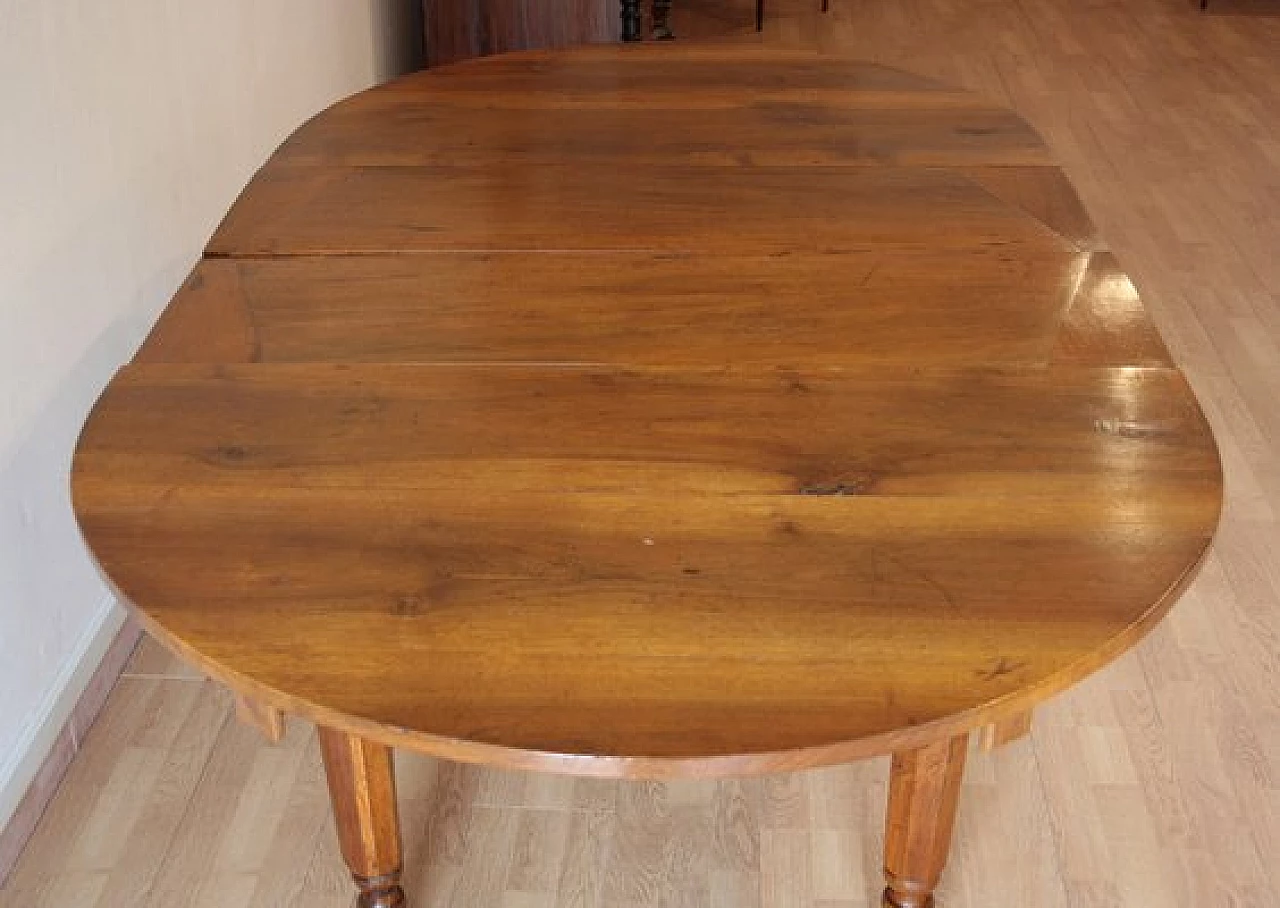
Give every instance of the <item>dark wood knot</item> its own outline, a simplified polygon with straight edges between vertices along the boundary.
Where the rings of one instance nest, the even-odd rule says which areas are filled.
[[[836,482],[834,483],[814,483],[801,485],[798,490],[798,494],[812,496],[847,496],[861,494],[862,486],[855,482]]]

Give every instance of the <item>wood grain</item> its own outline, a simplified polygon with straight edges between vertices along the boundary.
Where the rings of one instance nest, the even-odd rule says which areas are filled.
[[[1280,593],[1268,553],[1280,544],[1275,401],[1264,337],[1277,338],[1277,224],[1268,207],[1276,177],[1270,140],[1280,109],[1277,19],[1233,0],[1215,0],[1209,16],[1154,0],[1078,4],[1055,0],[1025,0],[981,8],[934,0],[905,0],[892,4],[838,3],[821,19],[814,4],[780,6],[766,23],[766,41],[818,46],[840,57],[853,55],[928,72],[1020,110],[1049,138],[1139,288],[1215,427],[1229,479],[1222,529],[1203,572],[1159,630],[1132,653],[1040,708],[1029,740],[968,759],[951,863],[937,894],[946,908],[1030,904],[1167,908],[1224,902],[1265,906],[1280,902],[1275,866],[1280,808],[1274,792],[1276,634]],[[205,764],[210,783],[182,796],[188,819],[176,830],[112,826],[131,874],[108,874],[77,864],[67,847],[141,727],[171,727],[193,709],[175,659],[153,643],[116,691],[0,897],[3,908],[41,904],[91,905],[144,883],[152,860],[201,908],[241,908],[293,902],[337,908],[350,904],[324,821],[329,808],[313,738],[306,723],[293,722],[283,750],[226,721]],[[678,783],[704,793],[692,821],[715,832],[716,856],[696,871],[684,905],[849,908],[878,900],[886,759],[743,781]],[[554,880],[541,892],[510,889],[492,903],[516,908],[600,905],[599,882],[636,864],[666,872],[660,860],[613,843],[614,793],[628,783],[528,775],[570,787],[553,790],[508,784],[509,773],[468,766],[460,794],[434,761],[403,751],[396,755],[411,901],[422,908],[476,902],[453,884],[496,855],[438,843],[463,839],[469,816],[479,810],[507,812],[515,825],[532,809],[551,809],[570,820],[565,851],[541,851],[522,877]],[[674,12],[680,37],[750,26],[750,6],[680,0]],[[779,816],[758,812],[766,790],[784,784],[790,793]],[[655,848],[662,838],[640,834],[626,841]],[[172,795],[143,784],[142,797],[155,801]],[[477,788],[490,792],[482,808],[473,801]],[[202,712],[203,721],[223,721],[227,714]],[[243,764],[244,776],[219,768]],[[173,746],[153,735],[147,746]]]
[[[318,733],[342,853],[360,891],[357,908],[398,908],[404,904],[404,893],[401,887],[402,854],[392,754],[389,749],[322,726]]]
[[[1080,254],[1048,244],[1035,249],[942,251],[872,250],[768,256],[597,252],[336,256],[204,260],[176,297],[137,360],[141,362],[570,362],[624,365],[719,367],[732,347],[733,365],[806,370],[862,363],[910,365],[926,357],[939,365],[1046,364],[1058,356],[1105,365],[1129,362],[1127,352],[1086,346],[1109,338],[1080,327],[1065,342],[1060,335],[1064,311],[1076,322],[1105,318],[1116,343],[1142,344],[1124,333],[1151,332],[1149,321],[1114,317],[1115,294],[1098,295],[1105,267]],[[226,344],[205,340],[217,328],[209,294],[225,309]],[[775,306],[776,295],[785,291],[791,301],[785,310]],[[425,321],[432,331],[409,329]]]
[[[1221,493],[1217,448],[1187,383],[1172,366],[1132,287],[1033,131],[1010,113],[908,74],[783,51],[684,46],[518,55],[417,75],[344,103],[305,126],[252,181],[145,348],[100,400],[77,448],[73,488],[79,521],[109,577],[159,636],[246,695],[371,740],[467,759],[582,773],[666,776],[768,771],[917,746],[1022,712],[1133,644],[1166,611],[1201,559],[1216,523]]]
[[[962,735],[920,748],[895,753],[891,765],[885,839],[885,872],[888,883],[884,895],[885,908],[932,908],[934,894],[947,858],[967,751],[967,736]]]
[[[375,92],[342,103],[325,116],[302,127],[274,156],[273,165],[369,167],[474,166],[502,158],[525,166],[609,163],[617,166],[673,163],[740,170],[758,166],[797,166],[827,168],[855,166],[977,166],[972,175],[992,192],[1044,196],[1038,185],[1057,177],[1057,192],[1068,206],[1073,195],[1036,133],[1014,112],[941,92],[919,98],[910,106],[891,104],[881,93],[851,91],[803,104],[784,98],[707,107],[708,95],[694,90],[661,103],[601,106],[616,97],[616,89],[599,93],[600,103],[591,105],[581,98],[552,106],[511,106],[503,120],[476,116],[475,105],[445,90],[409,108]],[[636,130],[650,134],[645,142],[635,142]],[[998,179],[1005,174],[1017,176],[1017,181]]]
[[[210,257],[318,254],[419,253],[447,250],[627,250],[722,254],[751,248],[765,254],[798,251],[842,251],[863,246],[951,248],[1045,246],[1057,236],[1038,220],[1005,204],[962,175],[943,169],[890,166],[843,168],[756,167],[747,179],[709,180],[705,168],[675,164],[637,167],[621,180],[617,168],[601,162],[524,169],[495,163],[488,167],[399,167],[267,168],[253,179],[243,200],[229,214],[205,250]],[[786,199],[787,217],[778,218],[778,199]]]
[[[1048,682],[1086,651],[1126,632],[1131,599],[1162,603],[1204,546],[1217,502],[1214,446],[1176,380],[1163,394],[1120,381],[1117,405],[1138,429],[1117,429],[1093,383],[1119,380],[1104,372],[1078,390],[1042,380],[1005,377],[985,386],[962,374],[959,386],[813,377],[799,393],[788,379],[437,367],[387,366],[372,368],[224,367],[148,366],[117,384],[122,422],[97,421],[84,436],[76,490],[83,521],[126,596],[166,604],[167,627],[223,668],[384,724],[523,749],[684,758],[811,748],[928,722]],[[253,642],[289,612],[300,659],[274,669],[262,661]],[[571,437],[522,421],[526,413],[592,412],[592,433]],[[681,684],[738,693],[744,712],[721,700],[680,703]],[[475,700],[476,657],[510,684]],[[849,460],[848,424],[877,428],[858,442],[880,461]],[[705,659],[700,641],[710,634],[752,657]],[[393,620],[396,634],[361,645],[358,627]],[[434,672],[392,682],[402,661],[426,657]],[[892,648],[927,653],[934,675],[892,657]],[[1046,407],[1062,422],[1058,432],[1042,417],[1035,438],[1016,433]],[[218,412],[243,413],[235,439],[207,431],[226,421]],[[553,706],[568,691],[589,689],[571,715]],[[918,425],[893,415],[914,399],[928,417]],[[491,415],[498,436],[466,420],[476,405]],[[621,726],[602,720],[625,697],[632,719]],[[492,647],[506,638],[527,641],[500,662]],[[949,628],[954,648],[934,650],[939,627]],[[1117,469],[1138,446],[1142,471]],[[584,651],[600,654],[600,667],[565,656]],[[1077,569],[1036,583],[1065,559]],[[136,454],[139,437],[157,438],[146,455]],[[1159,371],[1136,380],[1167,382],[1177,376]],[[501,715],[506,729],[474,725]],[[547,700],[527,689],[542,677]],[[220,539],[213,563],[204,542]],[[771,710],[789,716],[756,725]],[[795,662],[823,670],[796,674]],[[222,641],[227,620],[238,634]]]

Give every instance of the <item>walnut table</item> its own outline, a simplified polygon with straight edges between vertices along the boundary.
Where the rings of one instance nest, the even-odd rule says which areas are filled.
[[[1218,452],[1200,409],[1124,274],[1036,133],[1013,113],[912,75],[829,57],[728,45],[617,46],[493,57],[409,77],[340,103],[294,133],[249,184],[135,360],[116,375],[88,421],[74,458],[74,501],[86,539],[106,574],[154,636],[235,691],[244,718],[277,735],[285,712],[317,723],[343,851],[367,907],[402,903],[392,747],[517,769],[631,778],[706,777],[783,771],[893,754],[885,859],[888,905],[928,906],[945,861],[969,733],[997,742],[1025,731],[1032,706],[1096,670],[1150,630],[1194,574],[1215,529],[1222,494]]]

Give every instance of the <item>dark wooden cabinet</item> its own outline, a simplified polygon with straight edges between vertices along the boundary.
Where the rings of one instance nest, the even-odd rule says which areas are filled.
[[[423,0],[426,62],[430,67],[466,58],[515,50],[552,47],[584,43],[617,41],[620,36],[620,0]]]

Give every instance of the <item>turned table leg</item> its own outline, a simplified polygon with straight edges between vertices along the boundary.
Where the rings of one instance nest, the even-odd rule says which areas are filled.
[[[892,758],[885,844],[885,872],[887,884],[884,894],[884,904],[893,908],[928,908],[933,905],[933,895],[947,858],[967,748],[967,733],[913,750],[895,753]]]
[[[402,855],[391,748],[321,726],[318,731],[341,851],[359,889],[357,908],[398,908],[406,901],[400,885]]]

